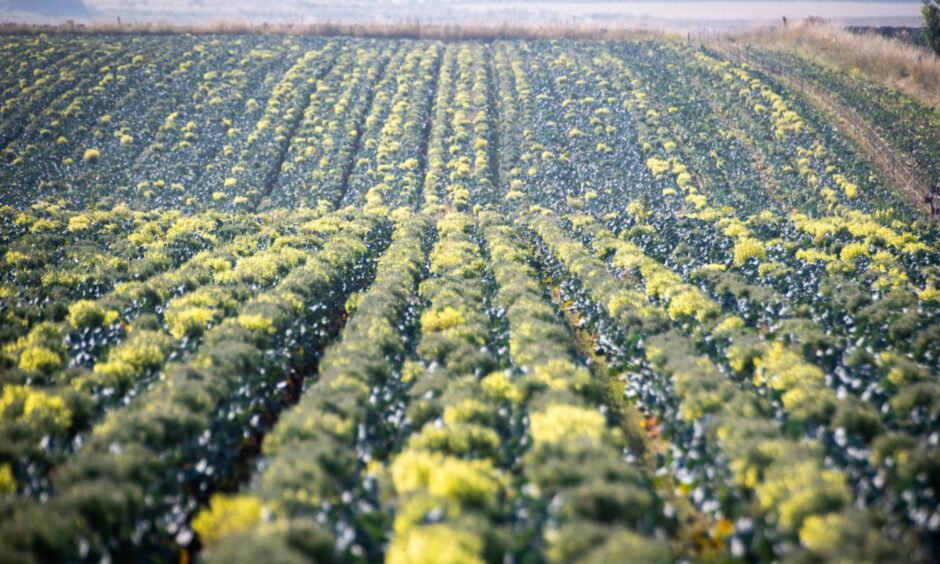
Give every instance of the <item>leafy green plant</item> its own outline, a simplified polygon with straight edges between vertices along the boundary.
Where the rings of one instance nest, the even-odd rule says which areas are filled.
[[[924,18],[924,35],[929,46],[937,56],[940,56],[940,4],[932,0],[923,0],[922,14]]]

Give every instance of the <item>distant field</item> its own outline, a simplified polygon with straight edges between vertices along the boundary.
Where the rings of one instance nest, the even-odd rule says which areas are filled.
[[[779,22],[784,15],[793,21],[815,15],[848,25],[879,26],[920,26],[920,2],[821,2],[799,1],[792,2],[694,1],[582,2],[482,2],[424,3],[348,2],[302,2],[295,0],[273,0],[261,3],[253,0],[207,0],[198,3],[143,0],[86,0],[81,8],[78,3],[62,0],[59,4],[62,17],[77,16],[94,20],[112,20],[120,16],[124,21],[208,22],[220,19],[269,22],[327,20],[353,22],[396,22],[405,19],[419,19],[426,22],[472,24],[503,22],[534,24],[563,21],[612,25],[639,24],[660,27],[733,27],[770,21]],[[9,14],[16,19],[30,19],[31,2],[13,2],[19,12]],[[53,17],[56,11],[47,9],[32,17],[39,18]]]
[[[849,69],[832,69],[794,55],[682,41],[428,41],[294,35],[0,34],[0,562],[278,562],[503,563],[632,562],[932,562],[940,544],[940,232],[925,203],[926,185],[940,177],[940,114]],[[843,116],[875,132],[862,145]]]
[[[637,2],[591,2],[574,4],[561,2],[529,3],[472,4],[461,4],[453,8],[455,14],[466,14],[478,17],[482,14],[517,14],[520,19],[548,20],[554,18],[564,19],[573,18],[580,21],[611,22],[625,21],[663,26],[696,26],[749,24],[780,21],[785,15],[792,21],[812,16],[821,17],[849,25],[884,25],[911,26],[920,24],[920,3],[816,2],[801,2],[669,1],[658,2],[641,1]]]

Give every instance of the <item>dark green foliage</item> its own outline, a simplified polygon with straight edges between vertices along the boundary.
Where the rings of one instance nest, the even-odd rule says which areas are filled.
[[[923,0],[923,4],[922,13],[924,17],[924,32],[928,45],[940,57],[940,5],[934,0]]]

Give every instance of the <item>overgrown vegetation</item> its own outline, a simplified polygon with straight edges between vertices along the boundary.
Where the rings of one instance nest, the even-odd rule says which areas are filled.
[[[930,56],[921,48],[893,39],[886,38],[874,33],[853,33],[831,24],[819,23],[801,23],[796,25],[769,27],[735,35],[738,41],[755,46],[795,52],[801,56],[836,70],[854,69],[870,80],[892,89],[901,91],[934,108],[940,107],[940,58]]]
[[[940,57],[940,4],[932,0],[923,0],[924,5],[922,9],[924,20],[924,34],[929,46],[938,57]]]

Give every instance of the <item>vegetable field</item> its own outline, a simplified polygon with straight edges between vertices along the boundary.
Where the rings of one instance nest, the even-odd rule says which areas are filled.
[[[940,548],[940,244],[938,229],[825,114],[790,85],[711,49],[681,42],[456,42],[251,35],[61,35],[0,36],[0,561],[419,562],[932,562]],[[927,185],[939,170],[940,115],[895,92],[823,72],[805,61],[809,79],[843,97],[915,158]]]

